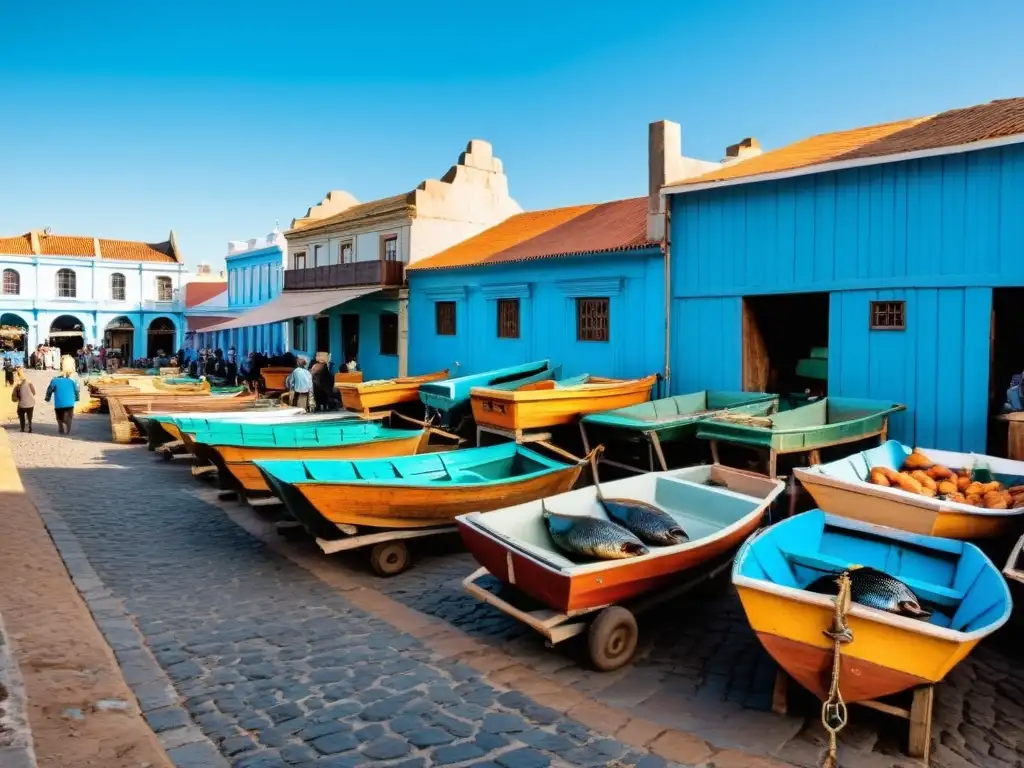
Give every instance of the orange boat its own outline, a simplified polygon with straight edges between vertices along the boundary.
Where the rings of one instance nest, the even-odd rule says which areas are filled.
[[[536,381],[513,390],[479,387],[471,388],[472,415],[478,426],[487,426],[513,431],[550,427],[574,422],[580,415],[618,409],[648,401],[658,376],[652,375],[640,379],[624,380],[585,375],[569,379]]]
[[[421,384],[446,379],[449,372],[445,370],[417,376],[402,377],[394,379],[351,382],[339,382],[336,377],[336,387],[341,395],[343,408],[359,413],[368,414],[371,410],[387,408],[405,402],[417,402],[419,398],[419,388]]]

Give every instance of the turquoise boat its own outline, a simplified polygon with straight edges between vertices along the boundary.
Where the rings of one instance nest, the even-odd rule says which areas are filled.
[[[903,583],[913,594],[920,609],[905,600],[897,613],[852,602],[845,616],[853,640],[841,644],[839,687],[845,702],[866,701],[938,682],[982,640],[1008,621],[1012,608],[1010,593],[998,569],[980,549],[969,543],[913,533],[839,517],[815,510],[781,521],[744,543],[735,559],[732,576],[749,622],[765,649],[792,678],[823,700],[828,696],[832,679],[834,643],[824,632],[832,626],[836,597],[820,590],[832,577],[847,571],[856,580],[858,570],[869,567]]]
[[[471,391],[472,387],[484,387],[503,390],[511,390],[523,385],[548,380],[558,379],[561,374],[561,366],[552,366],[550,359],[474,374],[421,384],[419,388],[420,401],[425,405],[427,418],[437,417],[441,426],[454,426],[470,412]]]
[[[275,408],[218,413],[150,414],[140,418],[136,416],[136,422],[145,434],[151,450],[170,440],[184,440],[183,435],[220,428],[236,431],[242,435],[241,426],[280,426],[289,427],[321,425],[326,426],[359,418],[358,414],[346,411],[308,414],[297,408]]]
[[[606,450],[599,461],[632,471],[643,472],[669,469],[664,452],[665,444],[681,442],[696,436],[698,424],[713,415],[725,413],[743,413],[762,416],[778,408],[778,396],[759,392],[734,392],[705,390],[646,402],[614,410],[583,416],[580,427],[586,453],[592,445],[605,444]],[[608,451],[616,442],[625,443],[634,451],[638,445],[646,455],[646,467],[609,458]]]
[[[516,443],[504,443],[492,446],[429,454],[361,460],[253,461],[271,490],[284,501],[290,513],[313,535],[324,539],[335,539],[342,535],[338,525],[382,529],[412,529],[451,525],[456,515],[474,511],[484,511],[560,493],[572,487],[584,466],[582,461],[570,464],[550,458]]]

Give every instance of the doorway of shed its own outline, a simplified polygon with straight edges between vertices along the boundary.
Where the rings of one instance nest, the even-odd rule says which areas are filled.
[[[990,336],[989,414],[999,414],[1008,400],[1012,377],[1024,372],[1024,316],[1021,309],[1024,305],[1024,287],[993,288]],[[989,452],[1024,460],[1024,423],[989,422],[996,427],[989,430]]]
[[[316,347],[315,352],[329,352],[331,348],[330,343],[330,318],[327,316],[318,316],[316,319]]]
[[[808,293],[761,296],[748,296],[743,299],[743,390],[801,396],[805,394],[823,396],[827,394],[828,345],[829,335],[829,293]]]

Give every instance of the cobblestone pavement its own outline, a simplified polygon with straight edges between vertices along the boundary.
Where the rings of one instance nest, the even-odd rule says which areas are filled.
[[[320,755],[318,765],[368,765],[371,757],[396,764],[430,765],[457,758],[488,765],[505,764],[600,765],[638,761],[642,756],[537,706],[515,691],[496,693],[479,675],[458,664],[432,663],[427,651],[386,624],[352,607],[335,591],[242,532],[211,505],[195,501],[186,469],[161,463],[143,449],[110,445],[106,418],[79,418],[81,435],[62,451],[51,438],[12,435],[25,483],[39,503],[58,510],[77,535],[101,579],[125,604],[204,732],[238,765],[312,764],[320,746],[345,748],[338,756]],[[799,766],[816,766],[822,743],[817,701],[795,692],[787,718],[768,712],[775,669],[747,626],[727,578],[641,617],[641,644],[635,664],[618,672],[603,675],[588,670],[574,641],[549,650],[533,632],[462,592],[460,581],[477,567],[455,540],[416,547],[414,567],[405,574],[372,583],[392,599],[444,621],[512,656],[519,663],[616,709],[692,734],[718,745],[771,756]],[[1024,673],[996,639],[975,651],[937,690],[931,765],[944,768],[1024,766]],[[877,713],[853,707],[850,726],[842,733],[843,764],[867,768],[919,765],[901,755],[907,724]],[[346,572],[368,573],[363,553],[333,555],[330,566]],[[120,483],[133,490],[129,497],[106,502],[98,485]],[[74,501],[59,493],[64,482],[74,482],[86,498]],[[105,471],[83,471],[86,465],[101,462]],[[135,469],[147,472],[141,490]]]
[[[162,464],[143,448],[110,445],[107,418],[76,416],[72,438],[57,437],[50,410],[41,407],[34,435],[10,434],[24,484],[49,526],[56,527],[65,543],[73,536],[95,574],[95,584],[74,577],[92,606],[104,600],[98,619],[154,731],[181,734],[180,744],[163,740],[176,765],[205,767],[220,763],[209,743],[238,768],[388,766],[474,765],[528,768],[532,766],[667,765],[663,759],[628,748],[519,693],[489,686],[477,671],[459,662],[431,661],[429,650],[388,624],[360,610],[306,570],[275,553],[186,490],[193,481],[180,465]],[[174,688],[152,677],[147,655],[134,646],[135,625]],[[133,621],[131,626],[116,617],[119,604]]]

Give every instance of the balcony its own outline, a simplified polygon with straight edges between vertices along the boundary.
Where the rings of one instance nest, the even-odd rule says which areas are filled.
[[[301,269],[289,269],[284,271],[284,290],[302,290],[340,288],[371,285],[390,286],[400,286],[404,284],[404,264],[396,261],[377,260],[344,264],[337,264]]]

